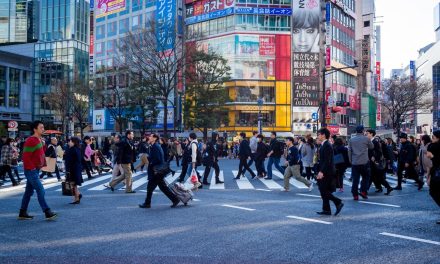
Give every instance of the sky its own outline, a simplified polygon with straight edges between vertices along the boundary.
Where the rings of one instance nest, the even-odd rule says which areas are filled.
[[[416,60],[418,56],[418,50],[430,43],[435,41],[434,24],[434,7],[440,0],[376,0],[376,22],[383,22],[378,24],[381,26],[381,37],[382,41],[381,48],[381,63],[386,77],[390,76],[391,69],[400,68],[407,66],[410,60]]]

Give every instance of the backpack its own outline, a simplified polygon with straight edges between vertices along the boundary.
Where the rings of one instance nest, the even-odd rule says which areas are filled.
[[[196,157],[196,166],[201,166],[202,164],[202,154],[200,150],[199,152],[199,147],[197,143],[193,142],[190,144],[196,144],[197,149],[196,154],[197,152]],[[189,148],[192,149],[192,148],[193,147]]]

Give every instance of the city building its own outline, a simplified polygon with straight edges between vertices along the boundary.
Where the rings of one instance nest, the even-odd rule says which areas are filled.
[[[107,7],[111,4],[112,8],[103,9],[100,2],[95,2],[94,9],[94,20],[93,35],[91,37],[93,61],[91,62],[90,73],[93,77],[94,89],[97,93],[107,90],[120,89],[126,89],[130,86],[129,74],[120,68],[121,62],[118,57],[118,49],[121,39],[125,37],[127,33],[137,31],[154,25],[151,21],[158,22],[158,16],[164,14],[163,5],[166,1],[140,0],[127,0],[125,1],[107,1]],[[97,135],[105,135],[119,129],[114,119],[107,108],[102,103],[96,100],[94,104],[94,108],[92,116],[93,130]],[[169,130],[176,129],[179,127],[179,109],[175,92],[167,99],[174,104],[168,107],[167,122],[167,126]],[[182,1],[172,1],[171,5],[175,7],[165,12],[172,23],[172,28],[180,28],[179,23],[182,11]],[[134,117],[130,118],[127,126],[133,129],[137,129],[144,125],[142,123],[143,118],[134,113]],[[163,128],[163,107],[159,104],[157,109],[162,109],[154,122],[154,129],[159,130]]]
[[[0,121],[6,128],[10,121],[14,121],[18,124],[17,129],[19,131],[12,131],[14,135],[20,135],[22,136],[29,132],[29,124],[32,120],[32,109],[31,105],[32,87],[33,55],[33,44],[20,44],[22,45],[0,46]]]
[[[331,23],[327,23],[326,42],[326,56],[330,58],[330,61],[325,61],[326,69],[334,69],[347,68],[330,74],[326,74],[326,81],[325,85],[326,93],[326,97],[331,97],[333,102],[346,102],[350,105],[346,107],[339,107],[331,106],[331,102],[327,99],[330,107],[327,107],[326,116],[328,127],[333,134],[344,136],[348,136],[354,132],[355,128],[358,123],[358,119],[360,107],[358,85],[357,81],[358,73],[357,69],[355,68],[357,59],[356,48],[356,37],[359,32],[357,27],[358,21],[362,21],[363,16],[358,13],[363,10],[363,5],[360,1],[350,0],[338,1],[329,1],[331,13],[329,19]]]
[[[261,110],[263,131],[267,132],[271,131],[290,132],[292,127],[291,118],[292,95],[291,80],[291,38],[290,34],[292,9],[290,0],[274,1],[229,0],[217,1],[199,1],[185,0],[185,21],[187,33],[187,41],[195,41],[190,36],[197,36],[197,41],[205,51],[214,51],[227,59],[231,70],[231,81],[225,83],[231,99],[227,106],[229,110],[229,122],[218,129],[223,132],[257,131],[259,112]],[[258,100],[263,99],[263,104],[259,107]]]
[[[69,0],[49,1],[43,0],[40,3],[39,41],[35,44],[34,88],[32,104],[33,106],[33,118],[41,120],[45,122],[47,128],[61,129],[61,117],[55,113],[44,99],[45,96],[53,90],[54,86],[62,83],[72,88],[75,82],[84,85],[88,85],[89,75],[89,31],[90,11],[89,2],[84,0]],[[66,103],[69,103],[68,97]]]
[[[39,0],[0,0],[0,45],[9,44],[35,42],[38,38],[39,4]]]
[[[360,111],[357,118],[358,122],[366,127],[376,129],[376,126],[381,125],[381,105],[377,104],[378,98],[381,94],[381,74],[380,49],[380,27],[376,25],[376,13],[374,0],[356,0],[358,8],[356,13],[358,17],[356,24],[356,37],[357,57],[361,67],[358,68],[358,73],[357,84],[359,88],[358,93],[357,107]]]

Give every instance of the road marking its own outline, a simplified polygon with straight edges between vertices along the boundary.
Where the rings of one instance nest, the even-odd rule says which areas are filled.
[[[266,180],[263,178],[256,177],[268,188],[271,189],[283,189],[283,187],[273,180]],[[254,173],[256,173],[257,174],[255,170]]]
[[[309,218],[300,217],[296,216],[285,216],[288,218],[301,220],[311,222],[325,224],[329,225],[334,223],[330,222]]]
[[[429,240],[412,237],[395,234],[384,232],[383,232],[379,234],[381,235],[388,236],[398,238],[415,241],[420,242],[427,243],[440,246],[440,242]]]
[[[148,182],[148,177],[145,175],[143,175],[140,179],[133,182],[132,185],[132,190],[135,190],[140,187],[144,184]]]
[[[193,198],[192,201],[195,201],[198,202],[202,200],[198,199]]]
[[[296,187],[296,188],[303,189],[307,189],[309,188],[302,183],[298,181],[293,177],[291,177],[289,181],[289,183]],[[284,175],[283,175],[278,171],[273,171],[273,175],[274,175],[284,180]]]
[[[261,191],[270,192],[273,190],[263,189],[256,189],[254,190]]]
[[[251,184],[247,178],[242,176],[239,180],[235,180],[240,190],[241,189],[255,189],[253,185]],[[232,173],[235,179],[236,175],[237,177],[238,171],[234,170],[233,170]]]
[[[390,204],[381,203],[371,202],[363,201],[359,201],[359,203],[369,204],[378,205],[389,207],[401,208],[400,207],[402,206]]]
[[[318,195],[304,194],[297,193],[297,195],[311,197],[321,198],[322,197]]]
[[[211,173],[213,173],[212,175],[209,189],[225,189],[225,184],[223,183],[219,184],[215,184],[215,179],[214,172]],[[224,177],[223,170],[220,170],[219,175],[219,180],[224,182]]]
[[[248,208],[244,207],[236,206],[225,204],[224,204],[220,206],[227,207],[237,209],[239,209],[249,211],[254,211],[257,209]]]

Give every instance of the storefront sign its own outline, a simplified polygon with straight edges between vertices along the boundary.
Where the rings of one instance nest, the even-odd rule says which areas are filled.
[[[290,8],[267,8],[247,7],[236,7],[234,13],[237,14],[247,14],[266,15],[273,15],[284,16],[288,16],[292,15],[292,9]]]
[[[202,15],[208,14],[214,12],[215,12],[233,7],[235,3],[234,0],[204,0],[200,1],[196,1],[192,2],[189,5],[187,2],[186,9],[186,18]]]
[[[307,106],[314,107],[319,105],[319,55],[316,53],[294,53],[293,57],[293,106]]]
[[[199,15],[200,16],[187,17],[185,20],[185,24],[188,25],[197,23],[202,22],[208,20],[214,19],[226,16],[233,14],[233,7],[213,12],[207,14]]]
[[[376,69],[377,85],[377,91],[380,92],[381,90],[381,64],[378,60],[378,62],[376,62]]]

